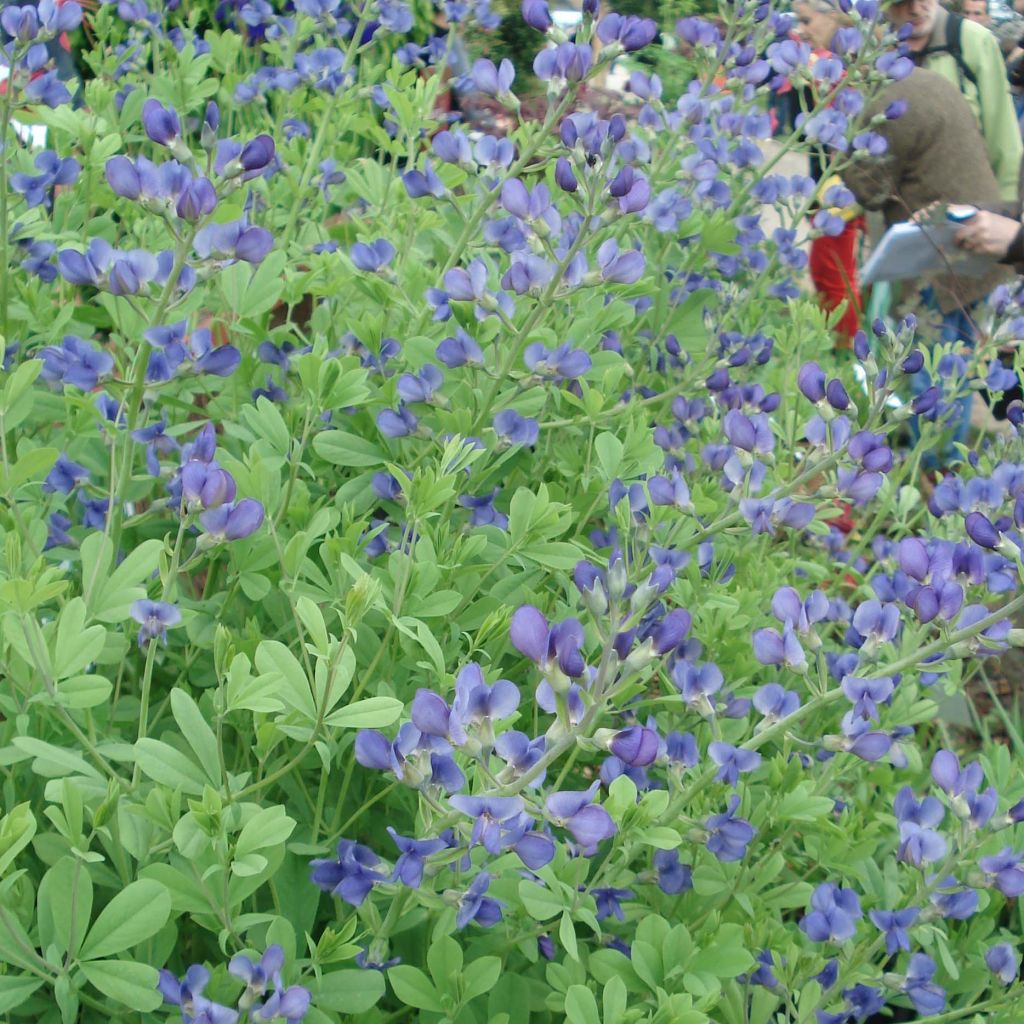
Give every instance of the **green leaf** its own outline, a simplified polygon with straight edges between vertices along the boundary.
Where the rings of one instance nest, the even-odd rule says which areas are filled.
[[[387,970],[387,977],[397,998],[408,1006],[436,1012],[444,1012],[438,991],[424,972],[410,965],[398,965]]]
[[[286,645],[277,641],[263,640],[257,649],[255,657],[255,664],[260,673],[273,677],[277,685],[276,695],[289,705],[303,714],[311,721],[316,720],[317,712],[310,687],[310,683],[302,666]]]
[[[522,880],[519,885],[519,896],[528,914],[536,920],[541,921],[547,920],[561,913],[565,907],[564,899],[558,894],[534,882],[527,880]]]
[[[609,482],[617,476],[622,460],[624,447],[622,442],[614,434],[605,432],[597,436],[594,442],[594,449],[603,472],[602,478],[605,483]]]
[[[579,956],[577,940],[574,922],[568,910],[565,910],[562,915],[559,928],[559,938],[568,955],[574,960],[579,961]]]
[[[379,729],[394,722],[405,707],[401,701],[391,697],[368,697],[363,700],[358,700],[330,714],[324,721],[338,729]]]
[[[627,1005],[627,990],[624,982],[620,977],[614,976],[604,986],[602,1002],[603,1006],[603,1018],[604,1024],[617,1024],[626,1011]]]
[[[173,688],[170,694],[170,702],[173,715],[181,730],[181,734],[192,749],[210,781],[216,785],[220,779],[220,763],[216,737],[193,698],[181,688]]]
[[[79,709],[92,708],[108,702],[114,686],[105,676],[89,674],[84,674],[61,680],[56,689],[69,708]]]
[[[93,902],[93,886],[87,867],[79,858],[67,856],[60,859],[46,874],[40,884],[37,896],[39,909],[38,918],[41,945],[44,950],[55,944],[61,952],[76,954],[82,938],[87,932],[91,918]]]
[[[248,821],[239,834],[236,844],[236,856],[244,857],[255,851],[282,844],[289,838],[297,822],[286,815],[284,807],[273,806],[261,810]]]
[[[167,921],[171,908],[170,895],[161,883],[148,879],[142,879],[131,883],[116,895],[99,915],[89,932],[81,950],[81,959],[94,960],[110,956],[134,946],[157,933]]]
[[[179,788],[192,795],[201,795],[207,783],[207,776],[187,755],[167,743],[147,737],[137,741],[135,745],[136,762],[140,770],[155,781],[174,788]]]
[[[490,991],[496,983],[501,973],[502,967],[501,959],[496,956],[485,956],[473,961],[467,966],[463,975],[463,1000],[467,1002]]]
[[[82,775],[98,781],[102,778],[97,770],[87,763],[83,758],[73,751],[30,737],[23,736],[12,739],[13,746],[34,758],[32,770],[43,777],[56,778],[72,774]]]
[[[0,1012],[5,1014],[19,1006],[27,1000],[43,983],[42,979],[37,979],[33,977],[7,975],[0,977]]]
[[[401,701],[390,697],[371,697],[350,704],[331,713],[325,720],[328,725],[337,728],[380,728],[392,724],[402,713],[404,706]]]
[[[37,826],[36,820],[30,809],[30,804],[26,802],[16,806],[0,820],[0,877],[6,871],[20,851],[26,847],[35,834]]]
[[[450,936],[439,936],[432,941],[427,951],[427,965],[434,982],[440,991],[454,994],[454,985],[457,978],[462,973],[463,963],[463,954],[461,946]]]
[[[743,929],[739,924],[722,924],[714,935],[714,944],[702,947],[686,967],[688,971],[711,974],[721,978],[733,978],[746,971],[754,964],[753,956],[744,948]]]
[[[101,579],[96,591],[91,609],[93,617],[101,622],[118,623],[128,619],[132,602],[145,597],[145,588],[139,584],[154,573],[158,566],[160,554],[164,547],[163,541],[153,539],[144,541],[134,548],[107,578]]]
[[[82,673],[90,663],[94,661],[102,650],[106,640],[106,629],[100,625],[86,626],[86,603],[79,596],[70,600],[62,610],[58,621],[53,662],[55,676],[59,680]]]
[[[347,467],[366,467],[382,465],[389,459],[385,451],[373,442],[365,438],[338,430],[329,430],[316,434],[311,445],[316,454],[331,464]]]
[[[159,977],[157,969],[148,965],[116,960],[103,960],[82,963],[81,967],[88,981],[102,993],[131,1009],[141,1012],[151,1012],[163,1004],[163,997],[156,987]]]
[[[323,975],[318,985],[311,985],[314,1004],[320,1008],[354,1016],[368,1011],[378,1002],[385,992],[384,976],[382,972],[373,970],[342,970]]]
[[[596,999],[592,991],[584,985],[577,984],[569,986],[565,999],[565,1011],[567,1020],[572,1024],[600,1024],[601,1020]]]

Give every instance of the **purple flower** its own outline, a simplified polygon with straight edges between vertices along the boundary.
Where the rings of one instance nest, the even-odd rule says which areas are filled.
[[[424,874],[426,858],[447,848],[446,841],[440,838],[422,840],[402,837],[389,825],[387,829],[401,854],[395,863],[391,881],[399,881],[409,888],[419,888]]]
[[[681,658],[674,666],[672,672],[672,680],[680,692],[685,702],[703,714],[713,714],[714,708],[710,698],[721,689],[724,679],[719,668],[713,663],[701,663],[693,664]]]
[[[631,726],[615,734],[609,744],[609,751],[629,766],[645,766],[654,762],[658,755],[659,747],[659,737],[654,730],[639,726]]]
[[[394,258],[396,251],[393,245],[385,239],[379,239],[369,244],[361,242],[354,244],[350,252],[350,257],[353,263],[358,269],[369,272],[378,272],[387,266]]]
[[[903,985],[903,991],[908,995],[916,1010],[923,1016],[928,1016],[941,1013],[945,1009],[946,1001],[945,990],[931,981],[937,971],[934,961],[924,953],[915,953],[911,957]]]
[[[205,512],[200,517],[200,521],[211,541],[230,541],[243,539],[251,535],[262,525],[265,513],[262,503],[255,499],[245,498],[238,502],[227,502]]]
[[[162,601],[138,600],[131,605],[130,612],[132,618],[141,625],[138,637],[139,648],[145,648],[150,640],[159,638],[166,644],[166,633],[168,628],[178,625],[181,621],[181,613],[175,606]]]
[[[496,435],[507,444],[530,446],[536,444],[539,437],[539,425],[536,419],[522,416],[513,409],[506,409],[496,414],[492,425]]]
[[[584,637],[582,626],[576,619],[570,618],[550,626],[545,616],[533,606],[523,605],[513,615],[510,627],[510,638],[514,647],[546,672],[550,671],[556,666],[567,676],[574,678],[584,675],[585,667],[582,652]]]
[[[403,173],[402,178],[408,194],[413,199],[425,197],[429,195],[438,198],[444,196],[446,192],[445,185],[433,169],[431,162],[428,158],[424,164],[423,171],[412,169]]]
[[[58,382],[76,387],[84,391],[91,391],[96,387],[100,378],[108,375],[114,369],[114,359],[108,352],[96,349],[86,341],[74,335],[66,335],[59,346],[46,346],[36,354],[44,362],[40,375],[43,380],[54,383]]]
[[[985,952],[985,963],[1003,985],[1010,985],[1018,978],[1020,958],[1009,943],[1001,943],[992,946]]]
[[[876,910],[869,911],[869,918],[885,936],[886,950],[889,955],[895,955],[899,950],[910,951],[910,940],[906,929],[913,924],[919,913],[919,908],[913,907],[898,911]]]
[[[592,889],[590,894],[594,897],[596,904],[596,916],[598,920],[603,920],[613,916],[620,921],[625,921],[625,914],[621,906],[621,900],[634,898],[633,890],[609,887]]]
[[[645,267],[645,259],[639,251],[631,250],[621,253],[617,242],[610,237],[598,248],[597,257],[602,280],[609,283],[632,284],[642,277]]]
[[[499,775],[499,781],[504,783],[514,781],[531,770],[543,755],[545,747],[544,736],[532,739],[524,733],[516,730],[509,730],[496,738],[494,748],[496,754],[507,764]],[[546,773],[542,771],[529,780],[528,786],[535,788],[543,783]]]
[[[723,742],[712,742],[708,748],[708,752],[713,761],[720,767],[715,777],[717,781],[724,781],[735,788],[738,781],[739,774],[755,770],[760,766],[762,759],[760,754],[755,751],[739,748]]]
[[[45,478],[42,489],[47,493],[59,492],[66,495],[83,482],[89,480],[89,472],[85,467],[68,459],[62,452],[58,457],[53,467]]]
[[[852,938],[856,930],[856,922],[862,915],[858,896],[852,889],[844,889],[826,881],[817,887],[811,897],[811,909],[800,922],[800,927],[812,941],[843,943]]]
[[[897,853],[898,859],[919,867],[939,860],[946,854],[947,844],[942,835],[930,828],[920,826],[912,821],[902,821],[899,827],[901,841]]]
[[[484,361],[483,353],[477,342],[460,327],[457,326],[455,336],[447,338],[438,344],[436,351],[437,359],[449,368],[455,368],[467,365],[482,365]]]
[[[476,60],[471,70],[470,75],[474,88],[478,91],[493,96],[503,96],[508,94],[515,77],[515,69],[511,61],[503,58],[497,68],[491,59],[481,58]]]
[[[983,781],[983,772],[979,763],[971,763],[961,770],[959,760],[956,755],[946,749],[941,749],[934,755],[931,765],[931,775],[936,784],[951,797],[956,797],[971,793],[976,793]]]
[[[495,855],[500,854],[504,848],[503,835],[503,826],[508,826],[510,822],[517,820],[524,810],[523,800],[519,797],[481,797],[458,795],[449,798],[450,804],[461,812],[475,819],[470,840],[471,845],[482,844],[487,851]]]
[[[180,138],[181,132],[180,120],[174,108],[165,108],[158,100],[150,98],[146,101],[143,107],[142,116],[144,130],[151,140],[162,146],[171,146]]]
[[[207,225],[198,232],[193,243],[195,251],[202,260],[207,258],[237,260],[254,264],[260,263],[273,248],[273,236],[265,228],[248,225],[244,219],[226,223]]]
[[[785,690],[782,686],[776,683],[770,683],[761,687],[753,697],[753,707],[765,717],[765,725],[769,725],[794,713],[800,708],[800,699],[797,693]]]
[[[653,866],[657,873],[657,884],[662,891],[669,895],[676,895],[692,889],[692,869],[690,865],[680,863],[678,850],[656,850],[653,856]]]
[[[546,32],[552,27],[553,23],[548,7],[547,0],[522,0],[521,10],[524,23],[540,32]]]
[[[201,995],[210,979],[210,972],[201,965],[195,964],[188,968],[184,977],[180,979],[165,969],[160,971],[157,987],[167,1003],[181,1007],[183,1018],[195,1024],[235,1024],[239,1015],[236,1011],[212,1002]]]
[[[550,377],[555,380],[574,379],[582,376],[590,370],[592,363],[589,355],[581,349],[573,349],[570,343],[565,343],[552,350],[548,350],[542,343],[537,342],[528,346],[524,353],[524,362],[527,368],[539,375]]]
[[[1021,861],[1024,855],[1013,852],[1008,846],[996,855],[984,857],[979,860],[979,865],[984,872],[992,876],[992,884],[1008,898],[1015,898],[1024,895],[1024,870],[1021,866]]]
[[[593,802],[600,784],[596,782],[586,791],[563,791],[549,795],[545,801],[545,807],[552,822],[569,830],[577,841],[584,856],[591,856],[596,854],[598,842],[615,835],[617,827],[605,809]]]
[[[242,953],[231,958],[228,967],[228,972],[245,982],[250,995],[262,995],[266,990],[272,978],[280,972],[284,965],[284,950],[280,945],[274,944],[269,946],[261,958],[255,963]]]
[[[380,862],[379,858],[367,847],[350,840],[343,839],[338,842],[337,860],[314,860],[312,864],[311,881],[320,888],[340,898],[353,906],[360,906],[375,884],[386,880],[386,875],[375,869]]]
[[[378,428],[385,437],[392,438],[399,438],[412,435],[418,429],[418,418],[405,407],[404,403],[400,402],[397,410],[384,409],[379,413],[376,420]]]
[[[753,650],[758,661],[766,665],[782,665],[799,670],[806,666],[806,655],[792,627],[787,624],[781,634],[773,628],[763,628],[755,631],[753,635]]]
[[[490,874],[481,871],[473,881],[468,889],[460,896],[456,917],[456,927],[461,930],[474,921],[482,927],[491,927],[502,920],[502,903],[484,895],[490,886]]]
[[[848,675],[843,677],[841,685],[845,696],[853,703],[853,714],[864,719],[878,720],[877,703],[886,701],[893,694],[894,682],[890,677],[861,678]]]
[[[400,398],[405,402],[431,402],[435,393],[444,383],[444,377],[441,371],[428,362],[418,374],[403,373],[397,380],[396,390]]]
[[[610,12],[598,22],[597,32],[598,38],[607,45],[618,42],[624,51],[629,52],[639,50],[653,41],[658,32],[657,24],[651,19],[630,15],[625,16]]]
[[[965,528],[968,535],[974,543],[983,548],[993,550],[999,546],[1001,537],[999,532],[985,514],[976,510],[968,514],[965,519]]]
[[[310,992],[302,986],[292,986],[282,991],[280,984],[280,978],[276,977],[274,982],[278,987],[262,1006],[252,1008],[253,1020],[270,1022],[283,1020],[288,1024],[301,1024],[310,1007],[311,999]]]
[[[712,815],[706,819],[705,826],[709,836],[706,841],[707,849],[722,863],[740,860],[746,855],[748,845],[756,834],[756,830],[746,820],[734,816],[741,799],[735,794],[730,800],[726,811],[720,814]]]
[[[563,42],[553,46],[546,47],[538,53],[533,63],[533,68],[537,77],[543,81],[554,79],[570,81],[581,81],[587,77],[593,61],[593,51],[591,46],[585,43]]]

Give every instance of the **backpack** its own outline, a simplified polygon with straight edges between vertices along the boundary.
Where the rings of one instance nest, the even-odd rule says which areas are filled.
[[[977,75],[966,63],[963,56],[961,37],[964,17],[954,12],[949,12],[946,25],[946,38],[944,43],[937,46],[930,46],[913,55],[915,64],[920,65],[928,56],[936,54],[947,54],[953,58],[958,68],[959,80],[959,86],[961,93],[965,93],[964,82],[968,82],[977,89]]]

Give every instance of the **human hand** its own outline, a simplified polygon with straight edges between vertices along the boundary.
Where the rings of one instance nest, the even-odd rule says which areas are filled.
[[[987,211],[982,210],[965,223],[955,234],[955,244],[960,248],[973,253],[988,255],[998,259],[1005,256],[1021,225],[1019,221]]]

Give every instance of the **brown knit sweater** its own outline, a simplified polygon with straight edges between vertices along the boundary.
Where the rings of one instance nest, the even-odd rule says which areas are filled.
[[[908,104],[904,116],[883,122],[876,130],[888,140],[888,151],[882,158],[858,159],[841,174],[863,208],[882,211],[887,226],[909,220],[913,214],[935,202],[965,204],[998,211],[1002,207],[999,187],[990,166],[985,147],[973,113],[957,88],[936,73],[918,67],[906,78],[887,87],[870,109],[871,115],[884,111],[889,104],[901,99]],[[992,271],[983,278],[968,278],[946,273],[931,280],[941,309],[944,313],[979,300],[1009,275],[1009,270],[994,263]]]

